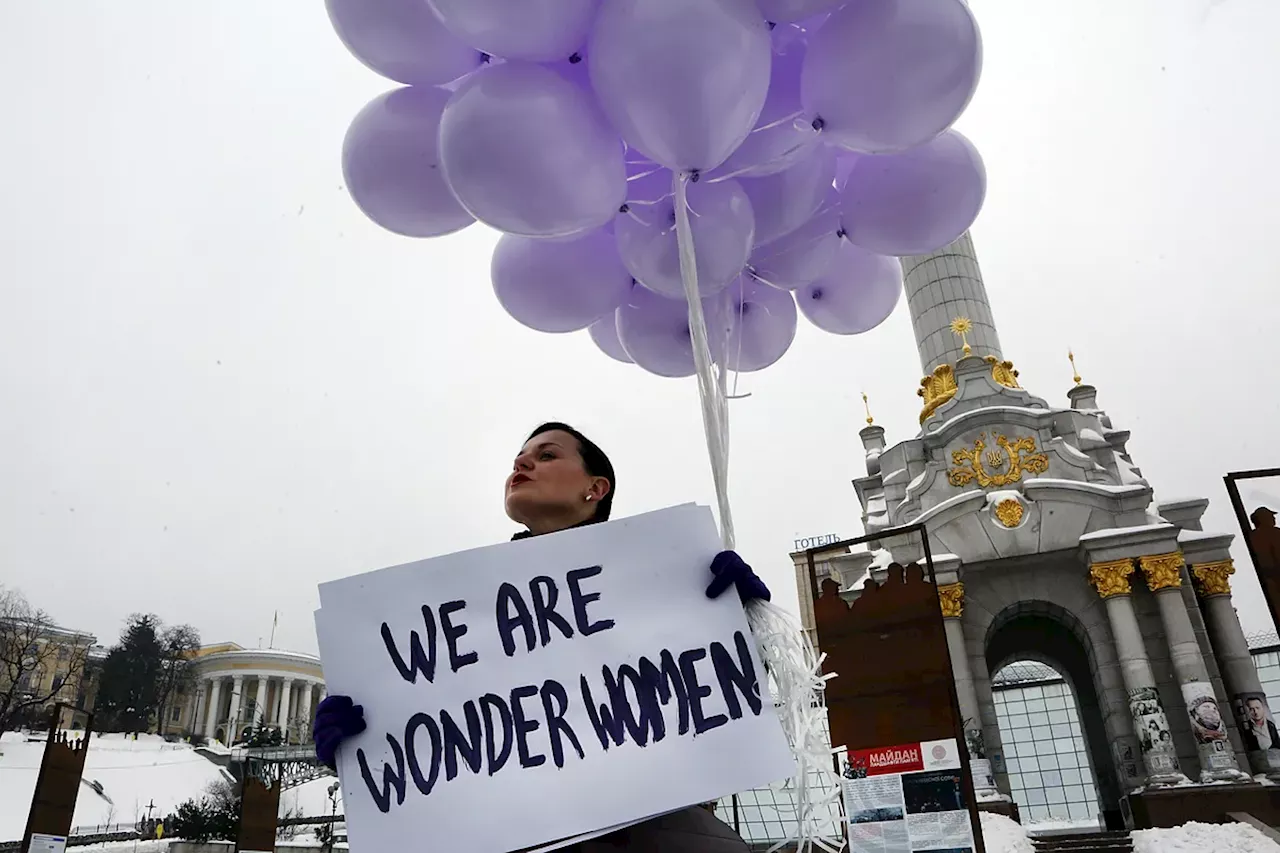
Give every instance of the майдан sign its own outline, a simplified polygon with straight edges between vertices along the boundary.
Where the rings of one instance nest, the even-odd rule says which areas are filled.
[[[360,849],[465,849],[479,853],[500,853],[575,838],[784,778],[795,769],[737,596],[710,601],[703,595],[719,540],[709,508],[686,506],[395,567],[321,585],[317,627],[328,689],[363,704],[369,729],[340,750],[339,767],[349,835]]]

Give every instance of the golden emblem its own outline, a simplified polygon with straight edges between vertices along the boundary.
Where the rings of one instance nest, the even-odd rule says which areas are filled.
[[[1201,596],[1222,595],[1229,595],[1231,591],[1229,578],[1235,571],[1232,559],[1222,561],[1198,564],[1191,567],[1191,573],[1197,582]]]
[[[944,617],[953,618],[958,618],[962,615],[963,605],[963,584],[958,582],[944,585],[938,587],[938,592]]]
[[[1167,554],[1141,557],[1139,563],[1150,590],[1155,591],[1173,588],[1179,588],[1181,584],[1181,575],[1180,570],[1185,562],[1183,556],[1179,551]]]
[[[1094,564],[1090,567],[1089,581],[1101,598],[1105,599],[1118,595],[1128,595],[1131,591],[1129,577],[1135,570],[1133,559],[1122,559],[1113,561]]]
[[[1025,510],[1023,506],[1017,499],[1008,498],[998,502],[994,509],[994,514],[999,523],[1008,528],[1013,528],[1018,526],[1023,518]]]
[[[1027,474],[1041,474],[1048,470],[1048,459],[1045,454],[1036,452],[1035,437],[1027,436],[1011,441],[1004,435],[993,433],[996,447],[986,454],[987,461],[984,465],[984,452],[988,451],[984,432],[975,441],[972,449],[953,450],[952,459],[956,467],[948,470],[948,481],[954,486],[963,486],[975,480],[983,488],[1004,486],[1022,480],[1024,470]],[[1007,470],[993,473],[987,470],[986,463],[995,468],[1004,468],[1007,457]],[[999,465],[995,463],[989,453],[998,453],[1003,449]]]

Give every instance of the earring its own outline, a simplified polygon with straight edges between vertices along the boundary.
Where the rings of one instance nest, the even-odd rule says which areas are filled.
[[[589,502],[593,500],[593,495],[589,494],[584,497],[585,501]]]

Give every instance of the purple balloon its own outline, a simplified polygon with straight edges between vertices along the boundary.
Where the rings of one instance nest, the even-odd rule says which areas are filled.
[[[450,96],[448,92],[436,87],[412,87],[393,90],[378,96],[361,110],[350,126],[343,143],[342,166],[346,186],[356,204],[373,221],[391,232],[412,237],[434,237],[458,231],[475,221],[453,195],[441,175],[437,145],[437,133],[443,110]]]
[[[423,0],[326,0],[326,7],[332,24],[342,42],[355,57],[375,72],[403,84],[432,85],[447,83],[477,68],[481,62],[481,54],[457,39],[448,31]]]
[[[892,155],[860,155],[854,163],[842,193],[842,224],[851,242],[869,251],[885,255],[912,255],[929,253],[954,241],[972,225],[983,204],[986,187],[985,169],[979,153],[965,137],[953,130],[915,149]]]
[[[857,0],[836,11],[810,40],[802,80],[802,99],[807,113],[835,143],[859,152],[882,153],[905,150],[928,141],[950,126],[963,111],[976,89],[981,67],[981,43],[976,21],[963,0]]]
[[[575,240],[545,240],[509,235],[500,238],[492,256],[491,277],[495,293],[504,309],[517,321],[538,331],[558,333],[580,330],[615,311],[632,290],[632,279],[617,256],[612,235],[602,230],[587,232]]]
[[[845,335],[862,333],[873,329],[889,317],[897,303],[902,290],[902,275],[900,262],[895,258],[872,254],[842,240],[834,263],[826,276],[796,291],[796,300],[802,313],[816,326],[830,333]]]
[[[793,166],[776,174],[758,178],[743,178],[741,183],[756,212],[756,243],[763,244],[772,241],[800,227],[817,211],[834,180],[835,172],[835,154],[831,146],[819,146]]]
[[[628,144],[659,164],[676,171],[709,170],[718,166],[742,143],[756,123],[766,98],[770,72],[770,40],[768,27],[751,0],[609,0],[602,5],[587,45],[590,77],[606,114]]]
[[[751,372],[761,370],[777,362],[788,350],[794,339],[797,327],[797,308],[790,293],[744,278],[739,280],[729,289],[732,330],[729,335],[724,356],[721,360],[728,368],[742,372]]]
[[[616,318],[616,312],[612,312],[593,323],[588,330],[591,340],[602,352],[610,358],[623,363],[630,364],[634,363],[621,344],[618,336]]]
[[[798,22],[808,18],[828,13],[843,4],[847,0],[755,0],[756,5],[767,21],[778,23]]]
[[[603,122],[583,91],[549,68],[529,63],[510,62],[485,68],[470,77],[448,102],[440,124],[440,152],[446,181],[464,207],[479,220],[508,233],[537,237],[563,236],[599,227],[610,221],[626,197],[623,146]]]
[[[755,247],[748,264],[748,274],[756,280],[780,289],[794,290],[825,275],[835,259],[840,243],[841,216],[838,193],[830,188],[819,210],[800,228],[769,243]]]
[[[798,128],[795,117],[801,110],[800,97],[800,78],[804,57],[804,45],[799,42],[784,52],[774,53],[768,95],[756,126],[738,148],[711,175],[754,177],[770,175],[786,169],[803,159],[820,144],[820,135],[803,122]]]
[[[637,286],[616,313],[618,337],[626,352],[636,364],[648,372],[667,377],[686,377],[695,373],[687,303],[659,295]],[[718,299],[702,300],[713,358],[722,351],[728,333],[727,318]]]
[[[634,181],[628,195],[627,211],[619,214],[614,221],[618,252],[627,268],[640,284],[662,295],[683,300],[684,291],[679,262],[678,237],[675,226],[675,199],[671,186],[672,172],[663,170],[651,176]],[[713,183],[690,183],[687,188],[691,232],[695,251],[699,293],[707,297],[720,291],[739,275],[751,252],[754,233],[752,205],[739,185],[732,180]]]
[[[599,4],[599,0],[425,0],[449,29],[461,41],[487,53],[509,59],[548,61],[567,58],[583,45]]]

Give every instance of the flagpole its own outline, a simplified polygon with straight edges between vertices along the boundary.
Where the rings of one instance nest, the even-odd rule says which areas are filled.
[[[274,612],[272,629],[270,637],[269,648],[274,649],[274,636],[278,622],[278,610]]]

